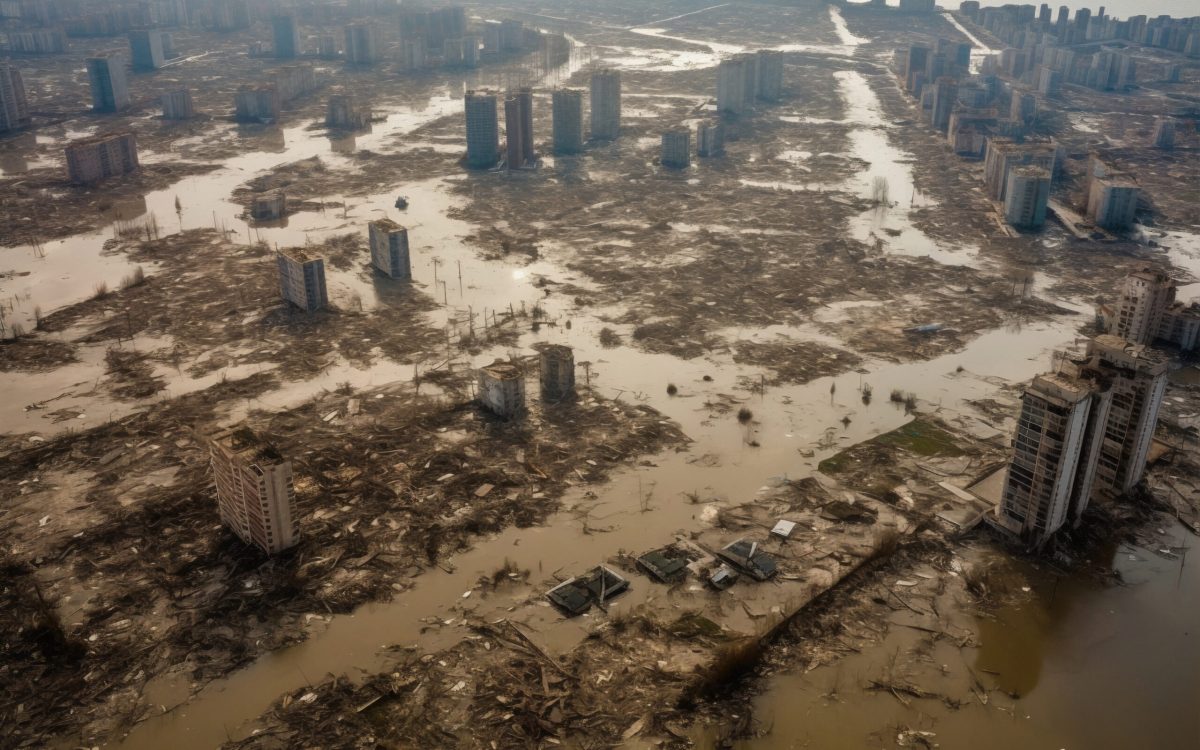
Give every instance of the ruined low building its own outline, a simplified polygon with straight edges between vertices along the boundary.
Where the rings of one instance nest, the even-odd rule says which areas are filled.
[[[251,218],[257,221],[272,221],[280,219],[286,215],[287,207],[287,201],[286,194],[281,191],[274,191],[257,195],[253,197],[250,209]]]
[[[194,118],[195,114],[193,99],[189,89],[183,88],[163,94],[162,99],[163,118],[171,120],[182,120]]]
[[[291,462],[247,427],[219,432],[210,439],[211,464],[221,521],[246,543],[256,545],[268,554],[274,554],[293,546],[299,541],[299,518],[296,512]]]
[[[543,399],[547,401],[560,401],[571,397],[575,391],[575,372],[573,351],[570,347],[562,345],[547,345],[540,349],[540,382]]]
[[[70,181],[77,184],[93,184],[108,178],[133,172],[139,168],[139,163],[135,136],[130,132],[120,132],[100,135],[72,142],[65,149],[67,172]]]
[[[376,269],[393,279],[412,280],[408,237],[408,229],[388,219],[382,219],[369,223],[369,241],[372,264]]]
[[[700,122],[697,132],[697,155],[703,157],[711,157],[718,156],[724,153],[725,132],[724,124],[718,121]]]
[[[281,295],[284,300],[307,312],[314,312],[328,305],[324,258],[311,254],[305,248],[291,248],[277,253],[277,263],[280,280]]]
[[[522,415],[525,411],[525,380],[520,365],[514,362],[505,362],[497,359],[493,364],[480,368],[478,372],[478,400],[486,408],[498,416],[511,419]]]

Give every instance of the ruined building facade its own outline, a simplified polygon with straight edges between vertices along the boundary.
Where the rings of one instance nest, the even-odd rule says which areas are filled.
[[[22,77],[18,69],[7,65],[0,65],[0,132],[4,132],[24,128],[30,124],[31,118]]]
[[[575,374],[573,350],[569,346],[559,345],[549,345],[542,348],[539,353],[540,375],[540,383],[543,399],[552,402],[564,400],[575,394]]]
[[[221,521],[246,543],[256,545],[268,554],[274,554],[295,545],[299,539],[299,519],[296,512],[291,461],[285,458],[273,447],[263,442],[248,427],[220,432],[210,439],[210,455],[215,489]]]
[[[135,136],[130,132],[120,132],[95,136],[73,142],[66,147],[65,154],[68,179],[75,184],[93,184],[108,178],[130,173],[138,169],[139,163]]]
[[[382,219],[369,224],[369,242],[372,264],[379,271],[393,279],[412,280],[407,228],[387,219]]]
[[[621,75],[619,71],[610,69],[601,69],[593,72],[590,79],[590,110],[591,139],[611,140],[619,137],[621,114]]]
[[[522,415],[525,410],[525,380],[519,364],[497,360],[492,364],[481,368],[478,372],[478,399],[483,406],[498,416],[511,419]]]
[[[484,91],[468,91],[465,96],[464,108],[466,124],[467,156],[467,165],[472,168],[490,168],[495,166],[499,157],[499,134],[496,93]]]
[[[308,254],[303,248],[291,248],[277,253],[277,264],[280,281],[281,296],[286,301],[307,312],[314,312],[326,306],[328,302],[325,275],[324,258]]]

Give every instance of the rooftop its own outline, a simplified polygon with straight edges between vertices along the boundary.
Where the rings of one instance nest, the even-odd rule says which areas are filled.
[[[306,263],[316,261],[323,261],[324,257],[313,250],[301,247],[295,247],[293,248],[286,248],[279,251],[279,254],[300,263]]]
[[[481,367],[480,371],[497,380],[510,380],[522,377],[522,370],[516,363],[497,360],[491,364]]]

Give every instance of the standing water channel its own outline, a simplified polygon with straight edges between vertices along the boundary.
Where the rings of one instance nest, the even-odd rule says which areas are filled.
[[[643,401],[679,423],[693,442],[686,451],[655,456],[653,466],[617,476],[606,485],[577,490],[564,498],[563,509],[538,528],[508,529],[416,578],[415,586],[391,602],[370,604],[314,627],[305,643],[271,653],[192,695],[186,680],[162,679],[148,685],[146,702],[174,709],[140,723],[126,739],[108,745],[128,749],[199,750],[250,734],[254,721],[281,695],[330,674],[355,676],[386,670],[393,657],[388,647],[417,644],[428,652],[450,646],[470,633],[462,625],[463,613],[485,619],[505,616],[528,627],[552,651],[561,652],[581,642],[595,618],[564,619],[531,594],[552,572],[577,570],[624,550],[646,549],[707,525],[709,516],[682,496],[695,491],[719,504],[739,503],[755,496],[772,477],[805,477],[829,454],[902,425],[910,419],[903,407],[880,399],[865,406],[859,396],[863,382],[918,393],[923,405],[948,417],[970,411],[966,401],[994,396],[997,381],[1020,382],[1049,367],[1051,350],[1071,340],[1080,320],[1076,316],[983,333],[959,353],[905,365],[869,360],[859,372],[766,390],[753,405],[757,422],[750,428],[731,420],[710,421],[704,405],[743,376],[758,377],[758,369],[735,364],[727,354],[689,360],[629,348],[605,349],[598,344],[599,329],[612,324],[572,308],[572,329],[557,326],[523,334],[521,347],[544,341],[573,345],[577,360],[592,361],[601,394]],[[261,238],[281,247],[321,239],[386,214],[398,191],[410,197],[415,282],[436,295],[438,271],[461,265],[463,283],[446,285],[447,306],[432,315],[439,326],[469,307],[476,311],[539,299],[551,319],[566,316],[568,301],[544,297],[533,281],[539,275],[570,279],[572,272],[545,259],[528,266],[480,259],[462,239],[473,228],[447,215],[457,200],[445,187],[461,175],[447,175],[352,201],[344,219],[309,212],[291,217],[287,226],[260,230]],[[887,176],[900,206],[908,205],[914,182],[904,154],[888,143],[886,118],[864,77],[850,67],[857,42],[832,10],[839,42],[823,52],[848,64],[837,76],[853,130],[853,155],[871,164],[848,190],[868,195],[874,176]],[[231,159],[212,174],[187,181],[182,220],[185,227],[221,223],[238,232],[249,231],[229,197],[233,189],[261,170],[317,155],[334,164],[328,141],[301,126],[283,130],[286,152],[249,154]],[[5,254],[28,258],[25,293],[61,306],[87,297],[78,279],[100,275],[115,281],[127,269],[100,251],[106,237],[102,232],[49,244],[43,259],[24,248]],[[904,243],[888,243],[887,251],[930,256],[942,263],[975,263],[974,248],[944,248],[908,222],[906,208],[876,209],[852,219],[846,231],[862,240],[881,227],[903,228]],[[259,406],[283,408],[346,379],[363,388],[411,376],[410,369],[387,364],[360,371],[347,367],[264,398]],[[357,145],[367,149],[442,117],[461,116],[461,91],[448,91],[419,111],[398,110]],[[535,586],[484,596],[463,597],[505,557],[534,572]],[[367,307],[377,303],[373,288],[351,274],[330,274],[330,292],[335,301],[359,294]],[[178,186],[146,195],[147,212],[170,217]],[[618,610],[636,606],[653,593],[650,584],[635,587],[615,605]],[[607,533],[590,534],[581,518],[602,519]],[[818,449],[829,428],[835,428],[837,448]],[[667,381],[680,384],[679,397],[662,395]],[[811,329],[784,327],[797,338],[814,337]],[[500,352],[483,352],[473,364],[488,362]],[[1059,302],[1083,314],[1086,309],[1066,299]],[[753,338],[777,331],[733,332]],[[652,492],[649,509],[642,507],[646,491]]]

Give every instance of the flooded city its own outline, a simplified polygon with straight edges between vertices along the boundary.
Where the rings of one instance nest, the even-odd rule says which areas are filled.
[[[1193,748],[1200,740],[1200,553],[1200,369],[1200,19],[1187,8],[1068,8],[990,3],[656,0],[463,3],[428,0],[47,0],[0,7],[0,407],[0,747],[139,749],[338,747],[916,748]]]

